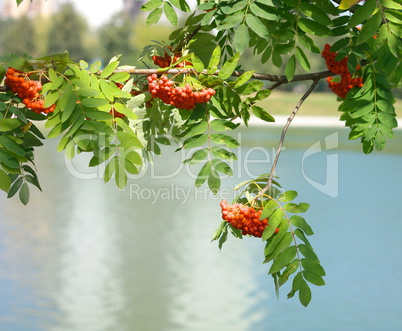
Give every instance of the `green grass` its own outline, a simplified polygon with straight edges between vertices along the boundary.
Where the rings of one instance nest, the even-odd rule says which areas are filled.
[[[321,93],[313,93],[306,99],[299,110],[298,115],[315,116],[333,116],[338,117],[342,114],[337,110],[340,104],[337,100],[337,96],[329,92],[327,93],[323,92]],[[259,103],[259,105],[268,111],[271,115],[290,115],[299,101],[303,93],[289,92],[283,92],[273,91],[273,93],[265,100]],[[394,106],[398,117],[402,117],[402,100],[399,98]]]

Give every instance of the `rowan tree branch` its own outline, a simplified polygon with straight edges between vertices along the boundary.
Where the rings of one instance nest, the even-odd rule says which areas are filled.
[[[336,75],[329,70],[320,72],[295,75],[294,78],[289,82],[285,75],[275,75],[260,73],[253,73],[252,78],[260,80],[270,81],[276,83],[270,88],[273,89],[283,84],[299,81],[311,80],[327,78],[328,77]],[[140,75],[163,74],[169,74],[173,75],[189,73],[197,73],[193,68],[188,68],[180,69],[176,68],[174,69],[169,69],[164,71],[160,69],[118,69],[113,72],[126,72],[133,75]],[[241,76],[245,71],[234,71],[231,76],[236,77]],[[4,92],[10,89],[6,86],[0,86],[0,92]],[[219,74],[219,70],[213,74],[215,75]],[[207,74],[207,72],[203,70],[202,74]]]
[[[291,82],[309,80],[313,80],[318,77],[320,79],[332,76],[335,74],[328,70],[326,71],[296,75],[295,74],[294,78],[289,82],[285,75],[276,75],[260,73],[254,73],[251,78],[273,82],[282,83],[287,83]],[[182,73],[182,74],[189,73],[197,73],[193,68],[188,68],[180,69],[177,68],[173,69],[169,69],[164,71],[160,69],[132,69],[128,70],[124,69],[118,69],[114,72],[126,72],[133,75],[140,75],[163,74],[170,74],[174,75]],[[234,71],[231,76],[236,77],[241,76],[245,71]],[[201,72],[201,74],[207,74],[207,70]],[[213,74],[214,75],[219,74],[219,70]]]
[[[272,183],[274,174],[276,170],[276,166],[282,149],[284,140],[288,129],[295,116],[303,103],[313,91],[317,85],[320,79],[320,76],[316,76],[312,84],[309,88],[304,94],[299,101],[291,114],[288,119],[282,131],[281,137],[279,143],[270,173],[266,186],[260,191],[258,196],[262,196],[267,191],[271,188]]]

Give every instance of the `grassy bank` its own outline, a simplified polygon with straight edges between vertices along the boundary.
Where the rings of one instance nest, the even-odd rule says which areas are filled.
[[[298,115],[319,116],[334,116],[339,117],[340,113],[338,109],[340,102],[337,101],[336,96],[332,93],[326,93],[313,93],[305,101],[299,111]],[[271,115],[287,115],[291,113],[301,97],[303,93],[287,92],[282,92],[274,91],[270,97],[259,104],[262,107],[268,111]],[[402,117],[402,100],[399,99],[395,105],[396,112],[398,117]]]

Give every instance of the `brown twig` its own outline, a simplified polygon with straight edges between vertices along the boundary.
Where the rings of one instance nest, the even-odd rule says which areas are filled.
[[[177,46],[173,52],[175,53],[180,51],[184,45],[185,45],[198,33],[202,26],[200,24],[180,42]]]
[[[180,69],[176,68],[174,69],[170,69],[163,71],[160,69],[130,69],[132,70],[118,69],[114,72],[126,72],[130,74],[137,75],[148,75],[156,73],[157,74],[170,74],[191,73],[196,71],[191,68]],[[318,77],[320,79],[332,76],[335,74],[328,70],[314,73],[295,75],[291,82],[309,80],[313,80]],[[268,81],[275,82],[283,84],[289,82],[285,75],[275,75],[260,73],[254,73],[251,78]],[[245,71],[234,71],[231,76],[236,77],[241,76]],[[215,75],[219,74],[219,70],[213,74]],[[207,72],[203,70],[202,74],[207,74]]]
[[[288,129],[291,123],[302,104],[308,97],[312,92],[315,88],[321,78],[320,76],[316,76],[312,84],[308,90],[304,94],[301,98],[291,114],[288,119],[283,129],[277,151],[271,169],[267,184],[260,192],[258,196],[262,196],[268,190],[269,190],[272,184],[274,174],[276,170],[276,166],[280,155],[285,137]]]

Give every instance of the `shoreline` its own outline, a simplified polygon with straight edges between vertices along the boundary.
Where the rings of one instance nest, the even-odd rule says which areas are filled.
[[[349,128],[345,126],[345,122],[340,120],[339,117],[331,116],[322,116],[296,115],[293,120],[291,124],[292,127],[308,127],[331,128]],[[286,123],[289,116],[283,115],[279,115],[271,114],[275,118],[275,122],[266,122],[254,116],[251,117],[249,121],[249,126],[276,126],[283,127]],[[398,127],[393,130],[398,130],[402,129],[399,125],[399,123],[402,123],[402,118],[395,118],[398,122]]]

